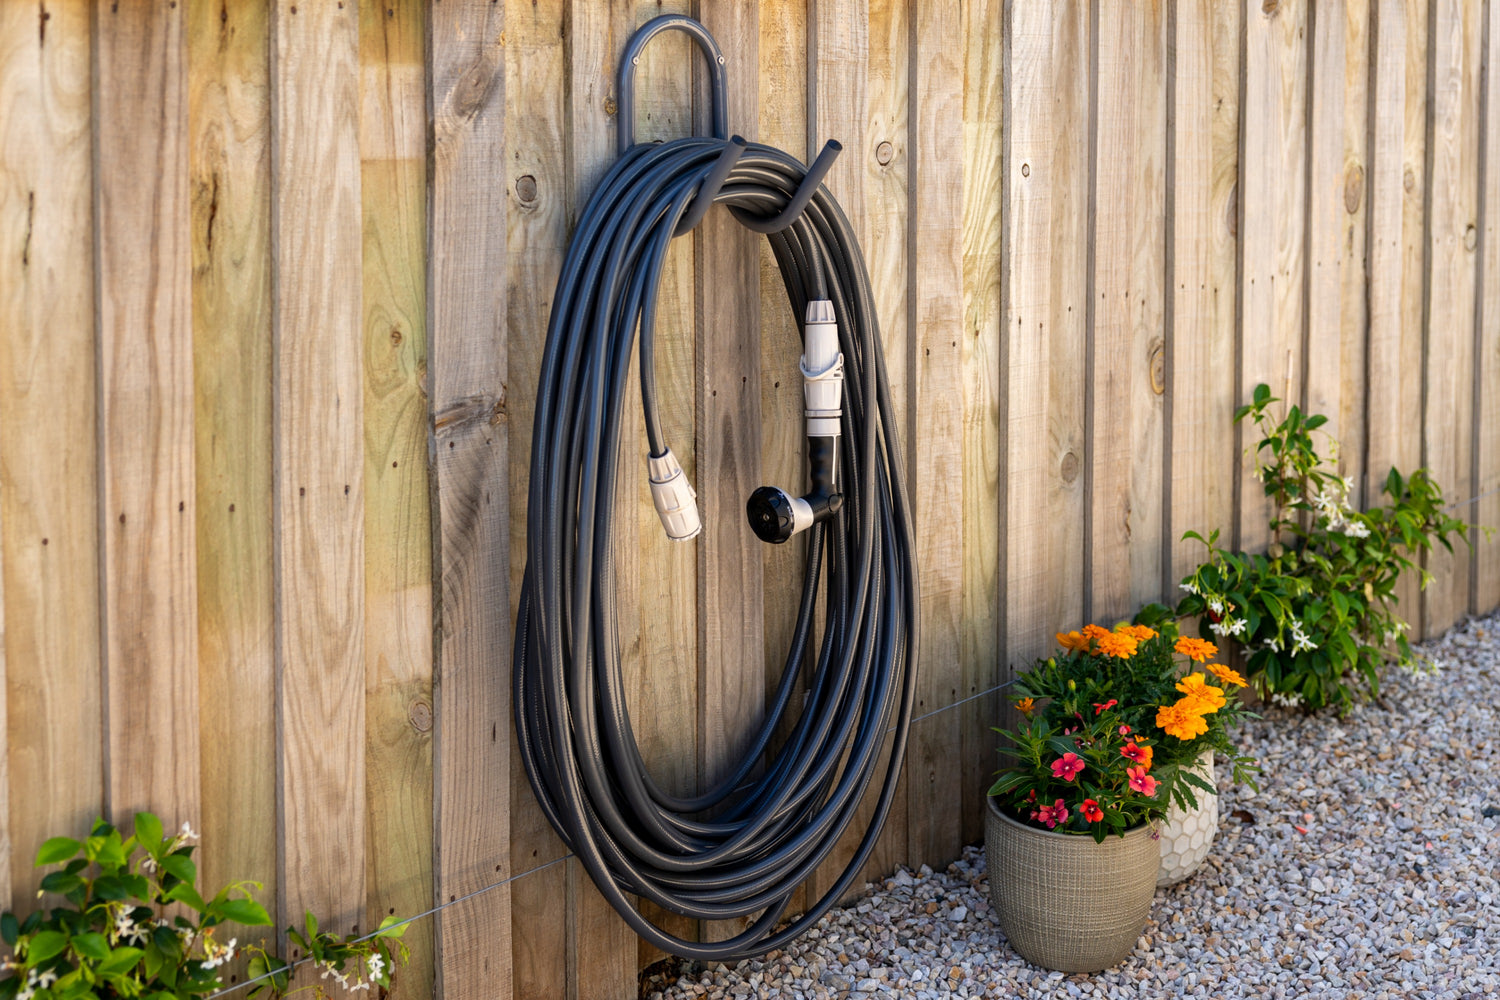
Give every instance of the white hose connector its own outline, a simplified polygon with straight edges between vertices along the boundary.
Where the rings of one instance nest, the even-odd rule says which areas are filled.
[[[803,378],[807,437],[839,437],[844,371],[843,355],[839,352],[838,329],[833,304],[830,300],[812,300],[807,303],[804,328],[804,351],[800,366]]]
[[[668,538],[675,541],[685,541],[696,537],[701,531],[702,524],[696,501],[696,492],[669,447],[662,456],[648,455],[650,488],[654,505]]]

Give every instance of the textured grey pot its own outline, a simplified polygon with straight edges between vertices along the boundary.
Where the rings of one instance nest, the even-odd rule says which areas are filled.
[[[1032,964],[1065,972],[1096,972],[1112,967],[1129,956],[1148,919],[1161,857],[1153,826],[1146,825],[1096,844],[1091,837],[1056,833],[1026,826],[1002,814],[991,797],[987,816],[986,841],[989,892],[1001,927],[1015,951]]]
[[[1156,884],[1159,888],[1173,885],[1195,873],[1210,852],[1217,827],[1219,814],[1217,794],[1193,788],[1198,804],[1197,809],[1183,810],[1173,806],[1169,810],[1160,830],[1160,848],[1161,862]],[[1213,751],[1205,751],[1195,763],[1193,769],[1212,784],[1215,780]]]

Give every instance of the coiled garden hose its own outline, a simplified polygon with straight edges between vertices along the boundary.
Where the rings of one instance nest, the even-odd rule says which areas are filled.
[[[910,512],[868,275],[848,220],[820,180],[837,149],[834,145],[811,171],[787,152],[741,139],[695,138],[629,147],[601,183],[581,216],[556,286],[536,402],[528,501],[527,558],[514,651],[514,710],[523,764],[543,811],[614,908],[643,939],[680,957],[727,962],[780,947],[811,927],[844,893],[868,859],[891,805],[908,736],[918,647],[917,585]],[[669,535],[685,539],[698,533],[694,495],[671,453],[658,415],[654,344],[658,281],[669,241],[699,222],[713,201],[727,206],[744,225],[767,233],[795,315],[808,318],[804,361],[815,485],[811,494],[785,500],[786,525],[763,520],[776,503],[765,497],[749,513],[761,537],[808,531],[807,562],[794,636],[775,695],[743,756],[716,786],[691,795],[663,788],[649,775],[632,732],[615,621],[612,514],[630,355],[639,330],[639,370],[654,497]],[[780,927],[789,899],[843,836],[883,762],[874,817],[843,872],[801,916]],[[749,918],[747,927],[723,941],[690,941],[665,932],[641,915],[632,895],[687,917],[708,920]],[[821,642],[812,642],[820,577],[827,577]],[[792,703],[798,677],[805,679],[806,700],[798,713]],[[784,717],[789,718],[785,740],[772,744]],[[842,375],[842,400],[828,383]]]

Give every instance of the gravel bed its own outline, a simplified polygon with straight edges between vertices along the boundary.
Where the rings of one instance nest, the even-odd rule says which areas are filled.
[[[734,966],[685,964],[644,979],[642,996],[653,999],[768,997],[834,998],[889,995],[915,998],[984,997],[1191,997],[1460,998],[1500,997],[1500,680],[1499,614],[1470,621],[1420,648],[1443,668],[1440,676],[1414,678],[1389,670],[1382,703],[1357,707],[1348,717],[1306,716],[1271,707],[1241,732],[1246,746],[1265,766],[1260,792],[1226,786],[1214,852],[1193,878],[1156,894],[1151,921],[1129,960],[1101,974],[1068,976],[1030,966],[1007,945],[989,906],[983,848],[974,846],[943,872],[900,870],[856,903],[832,912],[792,948]]]

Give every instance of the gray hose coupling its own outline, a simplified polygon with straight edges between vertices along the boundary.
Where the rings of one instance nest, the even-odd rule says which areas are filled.
[[[675,541],[687,541],[701,533],[701,520],[696,501],[696,493],[669,447],[661,456],[648,455],[648,464],[650,487],[654,506],[668,538]]]

